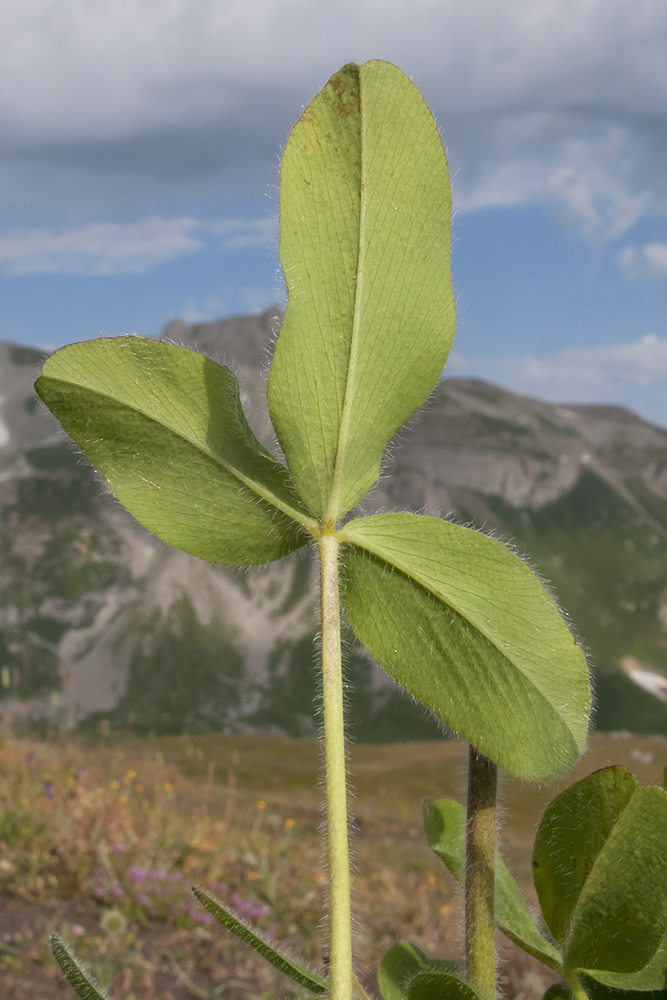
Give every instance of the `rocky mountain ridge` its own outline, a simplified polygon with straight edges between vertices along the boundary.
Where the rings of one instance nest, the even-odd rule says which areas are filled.
[[[314,565],[308,550],[269,566],[245,571],[207,564],[168,548],[147,533],[107,494],[90,468],[76,453],[31,390],[42,355],[28,348],[0,343],[0,589],[0,717],[6,723],[44,718],[61,725],[109,723],[149,731],[265,728],[297,734],[314,733],[317,681],[313,664],[317,625],[313,610]],[[513,394],[488,383],[469,379],[446,379],[390,447],[384,475],[362,504],[363,511],[403,509],[456,518],[510,541],[548,580],[590,651],[597,678],[599,727],[667,732],[667,708],[657,697],[631,683],[622,661],[667,676],[667,432],[618,407],[557,406]],[[265,377],[280,315],[273,309],[264,314],[192,326],[174,320],[162,337],[201,350],[233,368],[242,379],[242,397],[251,425],[264,444],[278,454],[266,408]],[[401,694],[360,648],[353,647],[349,663],[351,726],[367,738],[415,738],[438,733],[437,724]]]

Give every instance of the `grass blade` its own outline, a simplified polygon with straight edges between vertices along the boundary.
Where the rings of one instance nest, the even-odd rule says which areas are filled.
[[[109,994],[96,984],[91,974],[84,969],[60,937],[54,934],[51,938],[52,952],[59,966],[73,990],[81,1000],[109,1000]]]
[[[192,892],[214,918],[239,938],[250,945],[272,965],[284,974],[313,993],[321,995],[328,992],[328,986],[326,982],[302,967],[286,956],[278,952],[267,942],[253,931],[243,920],[232,913],[216,899],[200,889],[193,888]]]

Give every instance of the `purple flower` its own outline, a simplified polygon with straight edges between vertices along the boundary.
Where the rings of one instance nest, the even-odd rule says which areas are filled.
[[[240,915],[249,919],[264,917],[268,909],[264,903],[254,903],[251,901],[245,900],[236,893],[232,893],[231,901],[239,914]]]
[[[53,799],[55,793],[51,781],[45,781],[41,783],[41,787],[45,794],[48,798]]]
[[[149,897],[144,893],[140,893],[137,897],[138,902],[145,905],[149,902]]]
[[[86,772],[86,768],[82,766],[81,766],[77,769],[76,774],[77,781],[78,780],[80,780],[85,776]]]

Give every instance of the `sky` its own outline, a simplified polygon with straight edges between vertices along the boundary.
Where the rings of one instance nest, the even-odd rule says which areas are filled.
[[[71,341],[130,332],[154,336],[175,316],[191,323],[262,310],[285,299],[278,254],[277,190],[281,149],[304,106],[344,62],[383,58],[399,65],[418,85],[435,114],[447,150],[453,184],[453,273],[458,315],[457,337],[445,374],[484,377],[519,392],[553,401],[610,403],[630,407],[651,421],[667,426],[667,4],[660,0],[321,0],[4,0],[0,14],[0,206],[0,339],[52,348]]]

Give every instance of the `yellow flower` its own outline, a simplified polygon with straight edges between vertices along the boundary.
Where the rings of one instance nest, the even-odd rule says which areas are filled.
[[[112,780],[109,784],[109,787],[113,790],[117,790],[119,786],[119,784],[116,780]]]
[[[172,783],[168,782],[167,782],[164,787],[165,791],[169,792],[173,791],[174,787]]]
[[[259,800],[256,805],[257,805],[257,809],[262,810],[266,808],[267,803],[263,800]]]
[[[141,792],[145,789],[144,788],[142,784],[136,784],[134,787],[135,792]]]
[[[295,824],[295,823],[294,819],[290,818],[289,818],[285,820],[285,826],[289,829],[293,828]]]

